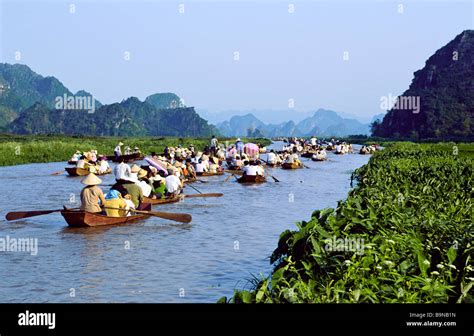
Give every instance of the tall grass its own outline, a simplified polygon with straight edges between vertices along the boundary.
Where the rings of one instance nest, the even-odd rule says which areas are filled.
[[[185,146],[194,145],[195,148],[200,149],[209,144],[210,139],[204,138],[146,137],[134,137],[128,138],[120,137],[94,137],[62,136],[24,136],[4,134],[0,136],[0,166],[5,166],[30,163],[36,163],[62,161],[68,160],[76,150],[85,151],[95,149],[101,154],[112,155],[115,147],[119,141],[132,148],[138,146],[143,153],[148,154],[154,151],[161,154],[166,146],[175,146],[180,145]],[[270,141],[266,139],[247,139],[245,140],[269,145]],[[222,142],[228,141],[232,143],[236,139],[219,139]]]

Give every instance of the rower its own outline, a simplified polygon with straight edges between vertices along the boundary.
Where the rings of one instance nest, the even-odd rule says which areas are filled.
[[[102,205],[105,204],[105,199],[103,191],[97,186],[102,183],[102,180],[95,175],[91,173],[80,182],[85,185],[86,185],[81,192],[80,196],[81,200],[81,210],[92,213],[101,213],[102,211],[99,201],[100,201]]]
[[[250,163],[247,161],[244,162],[244,164],[247,163],[242,170],[243,170],[244,175],[251,176],[255,176],[257,175],[264,176],[264,171],[262,167],[258,166],[257,161],[253,160],[251,160]]]
[[[235,145],[237,151],[240,156],[242,156],[242,154],[244,150],[244,144],[241,140],[240,138],[237,138]]]
[[[213,134],[212,137],[210,143],[210,151],[214,157],[217,153],[218,140],[217,139]]]
[[[116,147],[115,146],[114,153],[116,158],[118,158],[122,156],[121,146],[125,145],[121,142],[120,141]]]

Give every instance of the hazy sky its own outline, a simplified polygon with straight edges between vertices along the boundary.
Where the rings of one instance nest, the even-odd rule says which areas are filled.
[[[33,2],[1,0],[1,62],[26,64],[39,74],[55,76],[74,92],[81,89],[87,90],[104,103],[112,103],[134,95],[143,100],[149,94],[160,92],[174,92],[183,98],[188,106],[215,111],[234,109],[286,109],[290,98],[294,100],[294,110],[315,110],[320,107],[365,116],[380,113],[380,97],[388,94],[399,95],[408,87],[415,71],[423,67],[427,58],[465,29],[474,29],[474,1],[240,1],[101,1],[37,1]],[[21,60],[15,61],[15,51],[21,52]],[[71,13],[70,3],[75,4],[75,12]],[[294,12],[290,13],[289,4],[294,4]],[[347,50],[349,59],[342,59]],[[240,59],[234,60],[238,51]]]

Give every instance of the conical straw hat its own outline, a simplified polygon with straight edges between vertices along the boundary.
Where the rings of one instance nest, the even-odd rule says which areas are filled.
[[[102,180],[95,175],[96,174],[91,173],[80,182],[86,185],[92,186],[94,185],[98,185],[102,183]]]

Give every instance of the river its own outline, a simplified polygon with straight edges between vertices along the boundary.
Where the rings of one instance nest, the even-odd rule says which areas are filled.
[[[68,228],[60,213],[56,213],[9,222],[4,219],[8,211],[58,209],[64,204],[70,207],[77,206],[82,185],[79,177],[74,178],[64,175],[54,176],[50,174],[65,168],[65,162],[0,167],[0,181],[2,188],[0,195],[0,239],[25,238],[38,239],[38,253],[0,251],[0,269],[3,274],[0,284],[0,302],[167,302],[174,303],[215,302],[222,296],[232,296],[234,289],[250,289],[248,280],[270,272],[269,257],[277,245],[279,234],[286,229],[296,229],[295,222],[309,219],[313,210],[336,206],[338,200],[344,199],[350,189],[350,174],[368,161],[369,155],[348,154],[339,156],[329,153],[327,162],[314,162],[308,159],[301,159],[310,169],[289,170],[269,169],[270,173],[279,179],[281,183],[270,182],[259,185],[240,185],[233,179],[223,182],[228,175],[202,178],[209,182],[192,185],[203,192],[223,192],[222,198],[192,198],[179,203],[155,206],[153,210],[188,213],[194,217],[190,224],[179,224],[152,217],[136,224],[95,228]],[[105,185],[113,183],[113,175],[102,176]],[[283,143],[275,142],[271,147],[279,149]],[[192,188],[186,187],[185,193],[196,193]]]

